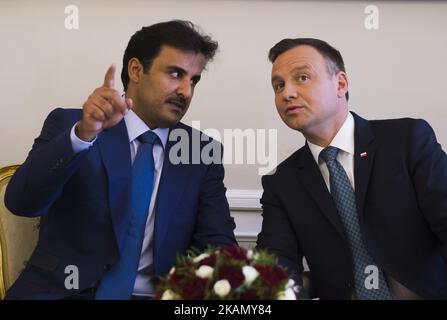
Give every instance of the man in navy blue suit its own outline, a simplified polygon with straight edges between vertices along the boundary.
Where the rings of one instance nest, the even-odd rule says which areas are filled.
[[[428,123],[423,120],[405,118],[401,119],[368,121],[348,110],[348,80],[340,52],[322,40],[309,38],[283,39],[270,50],[269,58],[272,63],[272,83],[278,113],[287,126],[302,133],[306,139],[306,144],[278,166],[274,174],[263,177],[263,224],[258,240],[258,247],[269,249],[279,257],[279,262],[288,268],[290,275],[300,284],[303,270],[302,258],[306,258],[310,271],[311,295],[324,299],[447,299],[447,158]]]
[[[184,254],[189,247],[204,248],[209,245],[217,246],[235,244],[233,219],[230,215],[223,182],[224,170],[221,160],[221,145],[180,122],[189,107],[195,88],[208,61],[212,59],[219,45],[209,37],[200,34],[191,22],[175,20],[144,27],[132,36],[125,51],[121,76],[125,93],[124,97],[116,90],[114,81],[115,65],[110,66],[105,75],[104,84],[91,93],[81,109],[56,109],[50,113],[26,160],[11,179],[5,195],[6,206],[15,214],[30,217],[41,216],[41,222],[38,243],[25,269],[7,293],[9,299],[96,299],[98,287],[102,286],[101,298],[143,299],[154,297],[156,277],[165,275],[174,264],[177,255]],[[128,264],[129,235],[135,233],[135,218],[131,214],[132,186],[132,165],[143,142],[139,137],[148,132],[154,136],[151,193],[147,198],[145,223],[142,227],[141,250],[134,269],[129,272],[135,272],[128,295],[120,293],[112,278],[117,274],[127,277],[121,265]],[[193,136],[197,136],[199,145],[217,153],[209,155],[218,161],[192,161],[191,149]],[[169,151],[176,143],[181,143],[180,154]],[[176,134],[171,138],[170,133],[180,131],[186,134]]]

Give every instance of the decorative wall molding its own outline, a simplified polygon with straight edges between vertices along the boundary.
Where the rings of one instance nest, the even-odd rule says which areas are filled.
[[[229,189],[226,193],[230,208],[231,214],[235,221],[236,225],[235,234],[238,241],[241,245],[248,247],[254,247],[258,233],[260,232],[262,224],[262,208],[260,203],[260,199],[262,195],[262,190],[236,189]]]
[[[229,204],[231,211],[237,210],[238,211],[252,211],[261,212],[262,210],[260,202],[260,199],[262,195],[262,190],[248,189],[228,189],[226,194]]]

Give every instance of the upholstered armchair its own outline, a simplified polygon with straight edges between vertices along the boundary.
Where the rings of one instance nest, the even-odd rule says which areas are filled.
[[[0,167],[0,299],[3,299],[6,291],[17,278],[20,273],[23,269],[33,250],[37,242],[38,236],[38,230],[39,218],[28,218],[16,216],[9,212],[4,203],[4,197],[7,184],[19,165],[10,165],[12,166]]]

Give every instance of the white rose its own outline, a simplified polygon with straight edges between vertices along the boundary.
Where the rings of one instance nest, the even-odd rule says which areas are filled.
[[[193,262],[196,263],[200,262],[202,260],[210,256],[210,255],[206,253],[203,253],[193,259]]]
[[[172,267],[169,272],[169,276],[170,275],[174,274],[175,271],[175,267]]]
[[[285,287],[288,288],[293,288],[295,285],[295,281],[293,279],[289,279]]]
[[[293,279],[289,279],[285,287],[285,291],[282,291],[278,293],[277,298],[279,300],[297,300],[297,297],[293,288],[295,287],[295,282]]]
[[[278,293],[277,298],[279,300],[297,300],[297,298],[292,288],[288,288],[284,290],[286,291],[282,291]]]
[[[222,280],[220,280],[215,283],[213,288],[215,293],[220,297],[222,298],[226,296],[230,292],[231,286],[228,280],[224,279]]]
[[[176,294],[176,293],[169,289],[168,289],[164,291],[162,295],[161,300],[174,300],[180,297]]]
[[[205,265],[201,265],[197,271],[196,269],[195,275],[201,278],[207,278],[211,279],[213,274],[214,270],[212,267]]]
[[[253,250],[249,249],[251,250],[248,250],[246,255],[248,260],[252,260],[253,258],[254,253]]]
[[[253,281],[259,276],[259,273],[254,267],[250,266],[245,266],[242,268],[242,272],[245,278],[244,283],[249,286],[250,286]]]

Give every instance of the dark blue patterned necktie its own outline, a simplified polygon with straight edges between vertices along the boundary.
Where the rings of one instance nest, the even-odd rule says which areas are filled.
[[[351,251],[354,265],[354,275],[357,298],[363,300],[383,300],[392,299],[382,271],[375,264],[372,258],[368,253],[363,243],[357,214],[356,205],[355,194],[345,171],[340,163],[336,159],[339,149],[335,147],[329,146],[322,150],[319,157],[325,161],[329,171],[330,177],[330,184],[331,194],[333,198],[349,241]],[[377,268],[379,277],[378,288],[366,288],[365,281],[370,272],[365,272],[368,266],[374,266]]]
[[[96,300],[105,300],[130,299],[134,286],[141,253],[142,245],[151,196],[153,187],[154,173],[153,145],[158,138],[156,134],[149,130],[138,137],[140,144],[132,168],[131,202],[130,211],[130,220],[120,255],[120,259],[117,264],[113,266],[109,272],[105,274],[97,290],[96,295]]]

